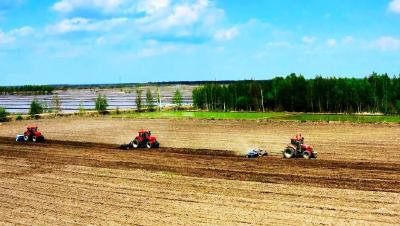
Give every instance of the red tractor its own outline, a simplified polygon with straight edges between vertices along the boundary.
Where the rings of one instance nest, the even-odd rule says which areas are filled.
[[[283,152],[283,157],[286,158],[293,158],[302,157],[306,159],[317,158],[317,152],[315,151],[314,150],[312,146],[305,144],[304,143],[304,137],[302,137],[300,133],[292,138],[291,139],[291,143],[287,146]]]
[[[23,138],[25,142],[31,141],[36,142],[44,142],[44,137],[40,131],[39,130],[37,126],[31,125],[32,126],[27,126],[27,128],[23,135]]]
[[[121,148],[129,150],[129,149],[134,148],[158,148],[160,144],[159,143],[156,138],[156,137],[151,135],[151,131],[145,130],[141,129],[143,130],[138,131],[138,134],[133,141],[132,140],[129,144],[125,144],[121,145]]]

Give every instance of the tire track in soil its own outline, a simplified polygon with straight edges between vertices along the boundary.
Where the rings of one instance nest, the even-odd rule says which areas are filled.
[[[332,160],[319,160],[313,161],[301,159],[286,160],[274,157],[269,157],[252,160],[248,160],[238,156],[234,156],[229,152],[209,150],[162,148],[149,151],[136,151],[126,152],[117,150],[114,145],[109,145],[77,142],[55,141],[49,141],[44,144],[16,143],[9,138],[0,138],[0,156],[10,158],[24,158],[35,167],[21,174],[27,173],[31,174],[51,172],[53,169],[67,164],[118,169],[141,169],[155,171],[164,171],[171,172],[186,176],[262,182],[267,183],[302,184],[322,187],[374,191],[400,192],[400,164],[386,163],[355,162]],[[291,174],[280,173],[283,171],[290,172]],[[371,177],[370,171],[376,172]],[[214,156],[206,155],[211,152]],[[377,174],[382,178],[376,178]]]
[[[161,200],[177,201],[184,202],[192,202],[199,203],[208,204],[207,202],[200,200],[193,201],[189,199],[181,198],[180,199],[163,197],[163,195],[160,196],[163,192],[157,192],[156,195],[152,195],[152,191],[138,189],[128,188],[114,187],[118,190],[124,190],[116,192],[115,190],[110,191],[110,190],[101,189],[102,184],[108,188],[113,187],[109,184],[93,183],[85,183],[85,181],[79,181],[81,183],[78,185],[73,185],[69,184],[68,187],[73,187],[78,189],[89,190],[93,190],[93,192],[102,192],[111,193],[108,195],[112,195],[112,193],[116,193],[120,195],[124,195],[128,197],[132,195],[137,196],[145,197],[150,199]],[[344,213],[357,213],[358,217],[352,220],[363,220],[362,214],[367,216],[370,214],[374,215],[381,216],[380,222],[387,223],[387,221],[382,220],[382,216],[395,217],[400,217],[400,215],[396,214],[388,214],[376,213],[368,211],[355,211],[350,209],[333,207],[324,207],[312,205],[298,204],[291,202],[287,199],[286,205],[293,207],[290,209],[297,208],[296,213],[299,214],[307,214],[304,208],[308,209],[312,209],[317,208],[328,210],[334,212],[339,210]],[[262,211],[278,212],[283,211],[287,208],[286,207],[278,210],[272,210],[275,209],[271,207],[267,208],[266,205],[269,203],[260,203],[256,196],[252,198],[256,199],[250,202],[246,201],[241,201],[242,203],[246,203],[249,205],[243,206],[244,205],[239,206],[232,203],[225,203],[219,207],[223,208],[228,206],[245,210],[247,208],[252,208],[256,209],[254,205],[263,206],[257,208],[257,210]],[[45,182],[38,180],[34,180],[26,178],[23,178],[24,181],[34,182],[34,185],[40,187],[44,187],[37,185],[41,183],[54,185],[60,187],[64,184],[55,182],[60,182],[60,177],[55,181],[50,182]],[[173,194],[168,192],[164,192],[164,194],[172,196],[178,194]],[[121,201],[113,201],[117,203],[121,203]],[[308,213],[309,216],[313,216],[313,214]],[[179,194],[180,198],[184,194]],[[133,194],[132,191],[138,192]],[[82,182],[86,185],[82,186]],[[57,191],[63,192],[61,189]],[[213,204],[219,206],[218,204],[215,203]],[[209,196],[206,193],[205,196]],[[145,193],[150,193],[148,194],[142,194]],[[47,191],[50,189],[46,189]]]

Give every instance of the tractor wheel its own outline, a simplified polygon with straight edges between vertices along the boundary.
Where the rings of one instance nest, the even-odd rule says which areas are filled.
[[[306,151],[304,151],[302,155],[304,157],[302,158],[308,159],[312,158],[311,157],[310,153]]]
[[[39,141],[37,137],[35,136],[33,136],[32,139],[33,142],[35,142]]]
[[[133,148],[138,148],[139,146],[139,141],[138,141],[135,139],[132,143]]]
[[[146,144],[146,146],[148,149],[152,148],[152,145],[150,141],[149,140]]]
[[[24,135],[26,136],[24,136],[24,141],[27,142],[29,141],[29,136]]]
[[[293,158],[295,154],[295,150],[289,147],[288,147],[284,150],[283,155],[283,157],[286,158]]]

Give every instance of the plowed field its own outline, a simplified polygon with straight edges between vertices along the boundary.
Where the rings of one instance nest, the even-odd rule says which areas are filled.
[[[399,141],[400,127],[395,125],[337,124],[325,124],[243,121],[163,120],[125,120],[105,119],[67,119],[38,121],[47,139],[45,144],[16,143],[12,137],[15,130],[22,130],[27,121],[0,125],[0,224],[11,225],[168,225],[172,224],[189,225],[254,225],[277,224],[294,225],[305,224],[400,225],[400,178]],[[294,159],[285,161],[278,153],[293,132],[301,131],[319,151],[319,158],[315,160]],[[126,151],[117,149],[119,143],[129,140],[129,134],[142,127],[153,129],[163,147],[158,149]],[[242,156],[241,146],[266,146],[270,153],[269,157],[248,160]]]

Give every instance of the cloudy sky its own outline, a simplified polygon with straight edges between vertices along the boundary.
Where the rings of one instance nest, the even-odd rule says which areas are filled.
[[[396,75],[400,73],[400,0],[254,0],[86,0],[0,0],[0,85],[33,84],[63,84],[137,82],[190,80],[266,79],[295,72],[310,77],[320,74],[326,76],[347,76],[362,77],[374,71]]]

